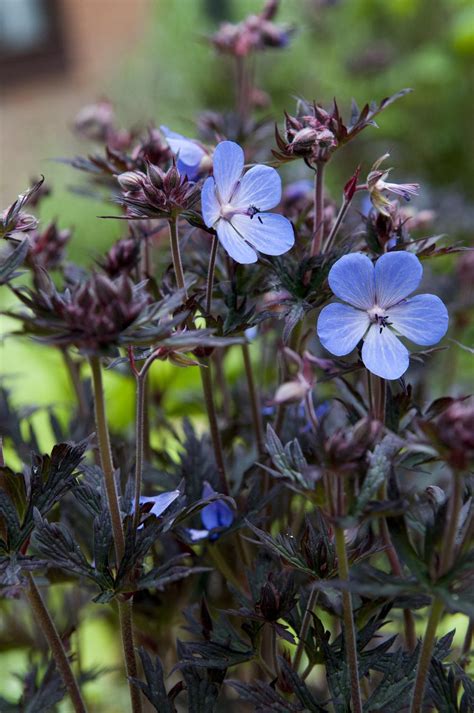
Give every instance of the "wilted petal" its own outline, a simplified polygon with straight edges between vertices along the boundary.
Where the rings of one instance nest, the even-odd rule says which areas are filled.
[[[428,294],[422,294],[407,300],[390,308],[387,313],[389,321],[397,332],[419,345],[427,346],[435,344],[446,334],[449,320],[447,309],[441,299],[434,295]]]
[[[375,298],[374,268],[370,259],[365,255],[358,253],[344,255],[334,264],[329,273],[328,277],[329,285],[336,296],[354,306],[360,309],[370,309],[374,306]]]
[[[232,224],[239,234],[258,251],[267,255],[281,255],[287,252],[293,247],[295,238],[293,227],[290,221],[282,215],[270,213],[256,214],[252,219],[250,216],[239,214],[233,216],[231,220]]]
[[[220,199],[222,203],[228,203],[237,184],[242,175],[244,164],[244,153],[241,147],[236,143],[229,141],[223,141],[217,145],[213,158],[213,173],[219,194]]]
[[[280,385],[277,390],[274,397],[274,402],[278,404],[289,402],[301,402],[312,388],[308,385],[298,380],[291,380],[293,381],[286,382]]]
[[[170,148],[174,154],[178,155],[181,162],[186,166],[193,167],[197,167],[200,163],[202,159],[206,154],[203,148],[188,138],[170,130],[165,126],[161,126],[160,128],[165,137]]]
[[[317,332],[322,344],[328,351],[337,356],[342,356],[350,353],[362,338],[370,325],[370,320],[367,313],[345,304],[333,303],[323,308],[319,316],[317,326]]]
[[[252,206],[262,211],[268,210],[278,205],[281,199],[281,180],[279,175],[275,169],[271,167],[262,165],[258,165],[251,168],[242,178],[232,198],[232,206],[245,210]]]
[[[216,196],[215,183],[214,178],[208,177],[204,183],[201,194],[201,201],[203,220],[207,227],[212,227],[219,218],[220,216],[220,205]]]
[[[203,508],[201,511],[201,519],[203,526],[209,530],[221,527],[230,527],[234,520],[234,512],[228,504],[220,500],[216,500]],[[217,495],[216,491],[211,487],[209,483],[205,482],[202,493],[202,498],[208,498],[214,495]]]
[[[382,378],[390,380],[397,379],[405,373],[409,365],[409,353],[407,349],[388,327],[380,329],[379,325],[372,325],[365,338],[362,350],[362,360],[367,369],[374,374]]]
[[[401,301],[414,291],[419,285],[422,277],[423,269],[420,261],[414,254],[404,251],[397,251],[384,254],[377,261],[375,267],[375,277],[376,299],[378,305],[383,308],[387,308]]]

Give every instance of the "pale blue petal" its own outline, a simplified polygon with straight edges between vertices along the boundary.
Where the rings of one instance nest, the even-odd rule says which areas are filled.
[[[338,303],[333,303],[324,307],[319,316],[317,324],[317,333],[322,344],[328,351],[337,356],[341,356],[349,354],[356,346],[363,337],[370,325],[370,319],[366,312],[344,304]]]
[[[221,202],[225,204],[229,202],[236,186],[242,175],[244,164],[244,153],[241,147],[236,143],[229,141],[223,141],[217,145],[213,158],[213,174],[215,179]]]
[[[217,234],[220,242],[228,254],[237,262],[241,264],[248,264],[256,262],[258,258],[257,254],[234,229],[229,221],[220,218],[216,225]]]
[[[247,210],[250,205],[262,211],[271,209],[278,205],[281,199],[281,180],[279,175],[275,169],[271,167],[262,165],[256,165],[246,172],[232,197],[232,205],[243,210]]]
[[[423,269],[419,259],[412,253],[404,251],[397,251],[384,254],[377,261],[375,267],[375,275],[376,297],[377,304],[382,308],[386,308],[399,302],[413,292],[419,285],[422,277]]]
[[[418,295],[390,308],[387,312],[389,321],[397,332],[419,345],[426,346],[435,344],[446,334],[449,320],[447,309],[441,299],[434,295],[428,294]]]
[[[208,177],[203,185],[201,195],[201,201],[203,220],[207,227],[212,227],[219,218],[220,216],[220,205],[216,196],[215,183],[214,178]]]
[[[140,497],[140,504],[153,503],[153,506],[149,512],[149,513],[154,515],[158,517],[178,498],[180,494],[180,490],[176,490],[172,491],[166,492],[160,494],[156,496],[146,497]]]
[[[209,531],[200,529],[186,528],[186,532],[190,538],[193,542],[197,542],[199,541],[207,538],[209,534]]]
[[[365,338],[362,350],[362,360],[367,369],[374,374],[380,377],[389,380],[399,379],[406,371],[409,365],[409,353],[407,349],[388,327],[382,328],[381,332],[379,325],[372,325]]]
[[[334,294],[344,301],[360,309],[370,309],[374,306],[375,296],[374,269],[371,260],[365,255],[358,253],[354,253],[343,256],[334,264],[329,273],[328,278],[329,284]]]
[[[177,133],[170,130],[165,126],[161,126],[160,128],[165,137],[170,148],[174,154],[178,155],[181,162],[186,166],[193,167],[197,167],[206,153],[203,148],[193,141]]]
[[[256,214],[252,219],[250,216],[239,214],[232,216],[231,223],[240,235],[257,250],[262,253],[268,255],[281,255],[287,252],[293,247],[295,238],[293,227],[290,221],[282,215],[270,213]]]

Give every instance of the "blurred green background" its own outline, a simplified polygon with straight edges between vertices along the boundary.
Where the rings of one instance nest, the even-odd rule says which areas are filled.
[[[422,185],[418,206],[435,208],[434,234],[447,233],[451,240],[471,240],[474,209],[472,202],[474,140],[472,128],[474,85],[474,5],[468,0],[282,0],[278,21],[296,28],[287,51],[269,51],[257,58],[257,85],[269,94],[271,102],[261,113],[281,122],[284,108],[292,112],[297,95],[328,104],[335,95],[346,116],[353,96],[360,105],[371,99],[379,100],[404,87],[412,87],[415,92],[394,105],[380,117],[379,129],[370,129],[338,156],[327,172],[328,188],[338,200],[342,185],[361,160],[365,171],[381,155],[389,150],[397,181],[419,181]],[[202,109],[224,110],[233,104],[231,59],[218,57],[204,39],[224,20],[236,21],[263,7],[259,0],[66,0],[55,4],[63,37],[61,61],[52,73],[22,72],[6,86],[1,129],[1,204],[3,209],[41,172],[54,191],[41,205],[40,216],[44,221],[57,218],[61,227],[74,226],[74,237],[67,255],[84,265],[121,235],[122,224],[98,219],[105,206],[70,192],[69,187],[83,183],[81,173],[49,159],[91,152],[95,147],[77,139],[69,128],[80,106],[106,96],[114,102],[121,126],[165,124],[190,136],[196,136],[195,120]],[[73,396],[59,357],[51,350],[8,338],[2,350],[2,371],[17,406],[54,406],[63,419],[71,408]],[[154,385],[173,384],[163,405],[172,415],[185,416],[199,397],[194,370],[180,370],[161,363],[151,372]],[[109,373],[106,385],[113,428],[130,428],[133,411],[133,382],[124,376]],[[91,664],[103,664],[100,652],[110,634],[108,627],[93,622],[81,632]],[[459,388],[463,389],[472,377],[471,354],[458,352]],[[42,409],[32,418],[40,433],[42,449],[49,449],[53,440]],[[446,259],[434,266],[447,284],[452,279],[453,260]],[[18,690],[14,678],[3,676],[0,691],[5,694]],[[8,672],[18,663],[11,655],[4,662],[0,653],[0,670]],[[285,168],[287,178],[305,176],[303,166]],[[90,685],[90,696],[102,701],[103,683]],[[121,711],[119,697],[116,702],[96,710]],[[2,304],[11,304],[11,296],[4,294]],[[28,0],[12,5],[11,13]],[[6,331],[12,324],[4,319]]]

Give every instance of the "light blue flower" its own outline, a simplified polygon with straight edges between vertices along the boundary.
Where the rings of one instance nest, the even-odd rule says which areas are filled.
[[[178,133],[171,131],[167,126],[159,126],[171,150],[177,157],[177,166],[180,173],[186,174],[189,180],[195,180],[201,171],[202,164],[208,155],[204,148],[197,142],[185,137]]]
[[[140,496],[140,505],[152,503],[151,509],[149,509],[147,514],[151,514],[159,517],[180,495],[180,490],[172,490],[174,491],[163,492],[155,496]],[[132,514],[133,512],[133,502],[132,504]]]
[[[269,255],[280,255],[290,250],[294,243],[294,232],[290,221],[281,215],[266,212],[277,205],[281,198],[281,180],[276,170],[264,165],[255,165],[243,175],[244,163],[244,154],[242,148],[234,142],[225,141],[218,144],[213,157],[213,176],[206,179],[202,191],[202,211],[205,224],[216,229],[218,238],[226,251],[237,262],[243,264],[256,262],[258,258],[257,251]]]
[[[423,294],[407,298],[421,283],[423,268],[417,257],[409,252],[399,251],[383,254],[374,265],[365,254],[346,254],[334,264],[329,273],[328,280],[333,293],[348,304],[333,303],[323,308],[318,319],[317,332],[323,346],[335,356],[348,355],[363,339],[362,360],[368,370],[378,376],[389,380],[400,378],[409,366],[409,352],[397,337],[402,335],[418,345],[427,346],[435,344],[445,335],[448,327],[448,313],[442,301],[435,295]]]
[[[231,507],[225,501],[216,500],[202,508],[201,513],[201,520],[202,524],[205,529],[194,529],[188,528],[187,532],[193,542],[208,538],[211,541],[218,539],[222,533],[223,530],[231,526],[234,520],[234,513]],[[209,498],[217,494],[210,484],[206,481],[203,486],[202,495],[203,499]]]

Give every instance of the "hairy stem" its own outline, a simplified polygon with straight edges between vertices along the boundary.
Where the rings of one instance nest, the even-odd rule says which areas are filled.
[[[439,574],[442,576],[452,567],[456,549],[456,538],[458,530],[459,520],[459,516],[462,505],[462,501],[464,482],[461,474],[453,471],[453,485],[450,499],[445,532],[439,566]]]
[[[179,243],[177,219],[176,216],[168,221],[169,223],[170,240],[173,264],[175,274],[178,288],[185,290],[185,296],[187,300],[187,293],[185,285],[184,273],[182,263]]]
[[[386,388],[386,383],[385,379],[379,377],[367,371],[369,386],[369,394],[371,417],[375,420],[385,423]]]
[[[107,419],[100,358],[92,355],[89,360],[92,373],[94,393],[95,415],[97,434],[101,465],[104,475],[106,493],[113,533],[117,568],[122,558],[125,547],[124,535],[120,511],[111,450]]]
[[[27,597],[35,618],[49,646],[56,665],[65,685],[76,713],[86,713],[87,710],[78,685],[62,642],[58,632],[34,579],[30,572],[26,572],[25,575],[28,583],[26,591]]]
[[[88,411],[86,399],[82,382],[80,376],[79,366],[71,357],[67,348],[62,348],[61,351],[64,363],[68,372],[76,398],[80,418],[83,419],[87,416],[87,411]]]
[[[436,631],[444,609],[443,603],[439,598],[435,598],[432,605],[428,621],[418,662],[415,683],[410,709],[410,713],[421,713],[422,709],[427,676],[430,668],[431,658],[435,640]]]
[[[214,398],[214,393],[209,360],[207,365],[200,366],[200,371],[204,397],[209,423],[211,437],[216,464],[220,479],[220,488],[222,493],[229,494],[229,489],[220,434]]]
[[[91,356],[90,363],[93,379],[96,425],[101,464],[104,475],[107,500],[111,519],[116,561],[117,568],[123,556],[125,548],[124,535],[120,511],[108,429],[100,359],[96,356]],[[124,659],[127,674],[128,678],[137,676],[137,667],[134,648],[132,616],[132,601],[118,602],[119,613]],[[129,687],[131,703],[133,713],[141,713],[142,708],[140,693],[130,680]]]
[[[137,374],[136,379],[136,419],[135,428],[136,442],[135,446],[136,450],[135,461],[134,503],[133,520],[133,531],[135,533],[139,524],[140,514],[140,502],[142,475],[144,458],[144,441],[145,419],[146,372],[145,374]]]
[[[353,615],[351,595],[349,591],[343,590],[342,595],[344,626],[344,636],[346,651],[346,657],[350,675],[351,685],[351,696],[353,713],[362,713],[362,703],[359,679],[355,628]],[[335,526],[335,539],[338,562],[339,577],[343,581],[349,581],[349,570],[345,540],[344,531],[341,527]]]
[[[299,667],[304,650],[304,648],[311,621],[313,611],[319,595],[319,592],[313,584],[308,600],[305,612],[303,618],[301,628],[299,635],[299,639],[293,662],[293,668],[295,672],[298,672]]]
[[[313,236],[311,246],[311,257],[318,255],[320,253],[324,230],[323,204],[324,188],[324,171],[325,165],[323,161],[318,161],[316,169],[315,180],[314,203]]]
[[[215,265],[217,253],[218,243],[218,239],[216,235],[213,235],[212,239],[208,270],[207,276],[206,295],[206,313],[210,315],[212,304],[212,298],[214,279]]]
[[[340,209],[330,233],[325,243],[324,248],[325,253],[329,252],[332,248],[336,237],[340,227],[350,206],[352,201],[348,200],[344,197],[343,202]]]
[[[257,446],[259,454],[265,454],[265,442],[263,424],[259,394],[256,388],[250,355],[249,344],[246,342],[242,344],[242,351],[247,382],[250,399],[250,403]]]

